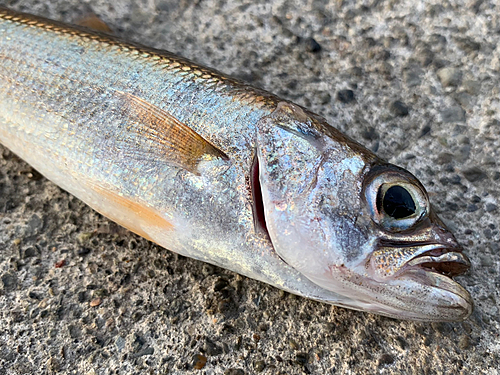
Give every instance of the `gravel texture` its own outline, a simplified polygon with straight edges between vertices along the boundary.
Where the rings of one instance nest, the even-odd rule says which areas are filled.
[[[154,47],[170,50],[248,81],[324,115],[333,125],[390,161],[409,169],[424,183],[438,212],[465,246],[473,264],[472,272],[458,279],[473,295],[476,306],[472,317],[463,323],[428,324],[399,321],[309,301],[219,268],[178,256],[118,227],[48,181],[6,149],[0,146],[0,374],[225,374],[499,374],[500,362],[500,263],[499,259],[500,139],[500,8],[496,0],[454,1],[354,1],[290,0],[245,2],[218,0],[146,0],[142,1],[16,0],[1,2],[13,8],[69,22],[77,21],[92,10],[120,36]]]

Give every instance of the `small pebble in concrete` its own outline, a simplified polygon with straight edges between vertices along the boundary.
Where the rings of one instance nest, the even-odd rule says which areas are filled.
[[[498,207],[497,206],[496,204],[491,203],[487,203],[485,207],[485,211],[488,212],[492,212],[496,211]]]
[[[465,112],[461,107],[457,105],[458,106],[453,106],[445,109],[441,111],[441,118],[444,123],[465,122],[466,118],[465,116]]]
[[[16,282],[17,280],[15,276],[9,273],[4,273],[1,277],[1,279],[3,286],[4,289],[14,289],[16,285]]]
[[[322,48],[321,46],[314,38],[310,37],[311,38],[307,38],[305,41],[306,50],[309,52],[314,53],[320,52]]]
[[[422,77],[424,73],[422,69],[419,66],[415,65],[410,65],[403,70],[403,80],[408,87],[415,87],[420,85],[422,80]]]
[[[225,370],[224,375],[245,375],[245,373],[242,369],[238,369],[233,368]]]
[[[452,86],[454,87],[458,86],[461,82],[462,78],[462,74],[460,70],[456,68],[450,67],[446,67],[439,70],[438,70],[437,74],[439,79],[444,87],[448,87]]]
[[[379,357],[378,365],[381,366],[392,364],[394,362],[394,358],[391,354],[385,353]]]
[[[354,93],[352,90],[346,89],[342,89],[344,90],[339,90],[337,93],[337,100],[343,103],[350,103],[354,101],[355,99]]]
[[[265,369],[266,365],[265,361],[261,360],[258,360],[254,362],[254,368],[256,372],[261,372]]]
[[[290,348],[293,350],[298,350],[299,348],[299,344],[293,339],[289,339],[288,343]]]
[[[455,37],[454,40],[458,47],[467,53],[472,53],[480,50],[481,46],[482,45],[478,42],[469,37]]]
[[[204,356],[200,354],[193,356],[193,368],[197,370],[200,370],[204,368],[207,362],[207,357]]]
[[[400,117],[404,117],[408,115],[409,113],[409,109],[407,105],[401,101],[397,100],[393,102],[392,102],[390,106],[390,109],[393,114]]]
[[[307,353],[297,353],[295,356],[295,363],[302,366],[306,364],[308,360],[308,356]]]
[[[478,167],[472,167],[467,169],[462,172],[465,178],[470,182],[474,182],[483,180],[488,176]]]

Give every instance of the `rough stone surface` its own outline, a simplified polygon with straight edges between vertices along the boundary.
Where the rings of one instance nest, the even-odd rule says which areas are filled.
[[[433,324],[399,321],[309,301],[221,269],[178,256],[120,228],[40,176],[8,150],[0,146],[0,374],[116,374],[305,374],[497,374],[500,367],[500,268],[499,253],[500,145],[499,54],[500,8],[496,0],[423,2],[403,1],[335,1],[277,0],[272,2],[147,0],[50,0],[10,0],[2,5],[66,21],[75,21],[93,10],[121,37],[177,53],[246,80],[324,115],[330,122],[383,157],[412,171],[429,190],[433,204],[464,246],[473,263],[472,272],[459,278],[475,299],[475,312],[466,322]],[[466,92],[463,118],[447,122],[442,117],[443,108],[457,108],[455,94]],[[448,67],[458,68],[462,76],[456,87],[443,87],[436,71]],[[412,109],[406,117],[397,117],[390,113],[390,103],[399,100]],[[352,90],[356,99],[347,105],[334,99],[340,90]],[[313,38],[322,50],[311,54],[302,41]],[[201,371],[193,368],[194,357],[207,359]]]

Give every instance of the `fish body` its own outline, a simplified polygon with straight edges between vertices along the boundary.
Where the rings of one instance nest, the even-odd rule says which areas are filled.
[[[422,320],[459,320],[468,317],[473,306],[469,294],[449,277],[463,272],[470,265],[453,237],[433,213],[424,188],[411,174],[387,163],[328,124],[323,118],[276,96],[169,53],[123,42],[111,36],[0,8],[0,141],[41,173],[110,219],[174,252],[220,266],[302,296],[333,304],[399,318]]]

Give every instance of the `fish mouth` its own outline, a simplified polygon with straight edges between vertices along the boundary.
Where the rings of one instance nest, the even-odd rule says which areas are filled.
[[[395,313],[393,311],[383,313],[389,316],[403,317],[409,319],[427,321],[460,321],[465,319],[472,313],[473,301],[468,291],[452,278],[461,275],[470,269],[471,264],[467,256],[463,254],[460,246],[455,243],[448,244],[438,243],[412,243],[392,242],[391,244],[385,243],[374,252],[374,256],[370,261],[370,267],[374,282],[387,289],[385,304],[400,311]]]
[[[442,247],[430,250],[423,253],[419,254],[410,260],[403,266],[401,272],[410,269],[420,268],[426,271],[438,273],[451,278],[462,274],[468,271],[471,265],[470,260],[464,254],[453,249],[449,249]]]

